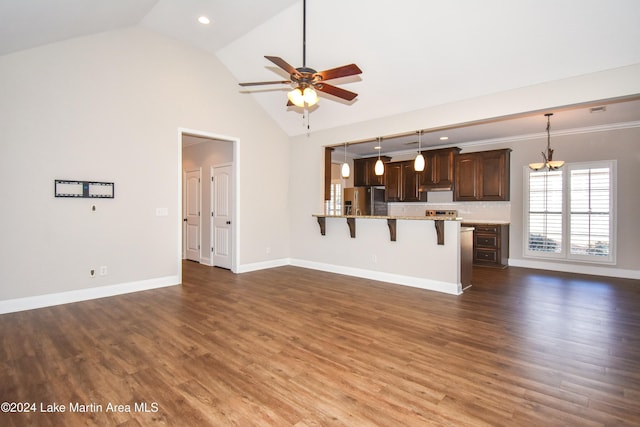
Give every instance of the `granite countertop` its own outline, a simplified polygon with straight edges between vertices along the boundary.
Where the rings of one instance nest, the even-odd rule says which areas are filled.
[[[478,224],[499,225],[510,225],[510,221],[494,220],[482,220],[466,219],[462,219],[463,224]]]
[[[461,217],[454,218],[442,216],[394,216],[372,215],[340,215],[318,214],[314,214],[311,216],[318,217],[332,218],[363,219],[381,219],[404,220],[434,220],[457,221],[462,221]]]

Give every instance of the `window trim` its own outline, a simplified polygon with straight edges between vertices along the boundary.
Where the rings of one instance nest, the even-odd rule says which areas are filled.
[[[529,188],[530,170],[527,165],[523,167],[523,257],[534,259],[544,259],[571,262],[612,265],[616,265],[617,229],[617,160],[594,161],[573,163],[566,163],[562,169],[562,184],[563,188],[562,201],[562,236],[561,249],[559,253],[529,251]],[[571,183],[570,170],[591,169],[595,168],[609,168],[610,172],[609,205],[609,255],[605,257],[598,257],[590,255],[572,254],[570,249],[571,239],[571,215],[570,211],[571,201],[570,187]]]

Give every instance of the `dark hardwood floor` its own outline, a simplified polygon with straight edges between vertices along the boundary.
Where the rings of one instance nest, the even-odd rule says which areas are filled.
[[[474,268],[474,285],[460,297],[294,267],[284,267],[238,275],[188,262],[184,264],[184,285],[0,316],[0,401],[14,403],[10,409],[36,409],[32,412],[0,413],[0,425],[111,425],[313,426],[318,425],[381,426],[609,426],[640,425],[640,281],[552,273],[518,268],[502,270]],[[42,413],[63,407],[67,412]]]

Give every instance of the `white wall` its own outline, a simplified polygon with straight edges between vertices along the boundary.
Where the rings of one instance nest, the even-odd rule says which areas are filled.
[[[366,139],[380,135],[399,134],[413,129],[437,127],[531,111],[540,111],[555,107],[640,93],[640,64],[636,65],[533,86],[390,117],[312,133],[308,136],[294,137],[291,149],[291,258],[330,264],[332,258],[321,243],[317,223],[311,215],[323,211],[323,146]],[[640,207],[638,192],[634,188],[640,180],[640,152],[637,129],[553,138],[556,156],[566,161],[576,161],[617,158],[619,182],[619,214],[618,218],[619,240],[618,265],[604,270],[588,270],[594,274],[601,273],[640,278],[640,235],[633,225]],[[468,148],[463,151],[477,151],[486,149],[513,148],[511,164],[511,200],[509,208],[511,219],[511,257],[521,259],[522,231],[522,167],[538,157],[541,150],[546,144],[546,139],[535,140]],[[339,261],[346,265],[358,265],[360,254],[347,252]],[[398,252],[399,259],[411,255]],[[586,272],[584,265],[573,268]],[[565,268],[557,264],[549,268]]]
[[[180,217],[181,168],[179,127],[238,138],[240,250],[238,265],[288,257],[288,215],[286,189],[288,182],[288,139],[247,94],[240,94],[232,77],[213,55],[137,27],[65,41],[0,57],[0,197],[3,207],[0,213],[0,299],[6,312],[21,298],[82,291],[103,287],[125,292],[143,283],[149,286],[179,283],[180,274]],[[67,199],[53,198],[54,179],[115,181],[115,198],[110,200]],[[89,279],[89,268],[108,266],[108,275]],[[168,216],[155,216],[157,207],[168,208]],[[89,204],[96,203],[98,212],[90,213]],[[265,246],[271,247],[271,254],[265,254]],[[37,301],[46,306],[46,297]]]

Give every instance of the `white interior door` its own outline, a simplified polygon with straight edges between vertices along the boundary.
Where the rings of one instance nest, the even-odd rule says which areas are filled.
[[[200,182],[201,170],[195,170],[193,171],[187,171],[185,175],[184,194],[184,237],[185,258],[189,260],[200,262],[200,203],[201,195]]]
[[[211,226],[212,258],[212,264],[219,267],[231,269],[232,265],[232,245],[233,241],[232,234],[233,211],[232,170],[232,165],[211,168],[213,180],[211,199],[212,203],[212,222]]]

